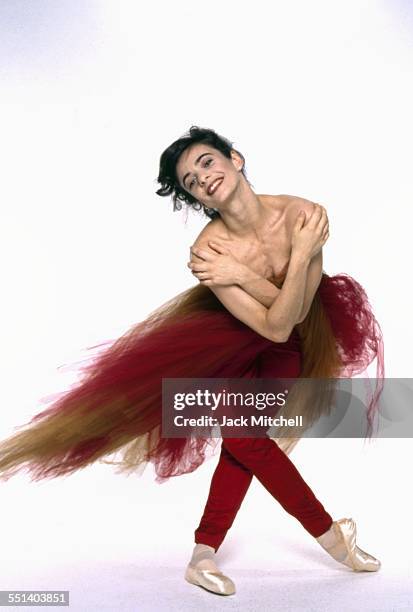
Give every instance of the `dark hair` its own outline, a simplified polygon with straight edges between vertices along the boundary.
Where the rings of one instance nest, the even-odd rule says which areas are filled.
[[[173,210],[181,210],[183,201],[197,211],[202,210],[210,218],[219,217],[219,212],[215,209],[208,208],[181,187],[176,174],[176,166],[179,158],[183,151],[193,144],[198,143],[203,143],[209,145],[222,153],[226,158],[231,159],[231,151],[236,151],[244,161],[244,165],[242,169],[242,173],[246,179],[245,160],[243,155],[232,147],[232,143],[227,139],[221,136],[211,129],[201,128],[197,126],[191,126],[188,132],[168,146],[161,155],[159,173],[157,180],[162,186],[155,193],[160,196],[168,196],[173,194]]]

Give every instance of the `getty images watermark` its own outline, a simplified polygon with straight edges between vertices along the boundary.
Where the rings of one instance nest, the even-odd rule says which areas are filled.
[[[297,426],[303,426],[303,418],[301,414],[293,418],[275,417],[265,414],[258,415],[254,414],[236,416],[232,410],[235,407],[239,408],[252,407],[259,411],[275,406],[279,408],[285,406],[288,393],[288,389],[278,393],[271,392],[265,393],[227,391],[224,387],[221,391],[213,391],[209,389],[197,389],[192,392],[174,392],[172,398],[174,411],[182,411],[196,406],[197,416],[186,416],[179,414],[173,415],[173,422],[175,427],[213,427],[218,425],[222,427],[240,427],[253,426],[265,427],[282,425]],[[222,407],[231,410],[231,412],[223,412],[219,418],[210,414],[198,414],[205,409],[213,412]]]
[[[162,378],[162,436],[174,438],[193,437],[317,437],[365,437],[369,427],[367,416],[369,404],[374,397],[378,398],[378,409],[375,413],[374,435],[378,437],[413,437],[413,379],[378,379],[361,377],[332,379],[286,378],[273,379],[221,378]]]

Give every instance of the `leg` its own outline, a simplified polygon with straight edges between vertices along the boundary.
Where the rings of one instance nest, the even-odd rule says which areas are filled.
[[[202,519],[195,533],[195,543],[210,545],[217,551],[228,530],[232,525],[236,515],[245,496],[253,476],[251,469],[230,452],[226,444],[227,439],[223,439],[222,444],[220,459],[211,482],[209,494]],[[273,376],[276,369],[277,376],[286,377],[294,377],[300,375],[301,365],[301,355],[298,351],[294,353],[279,352],[274,344],[275,349],[268,349],[260,355],[260,368],[259,375],[264,378]],[[284,454],[277,445],[277,450]]]
[[[189,582],[221,595],[230,595],[235,593],[235,586],[232,580],[220,572],[214,561],[215,552],[219,547],[232,524],[252,480],[252,473],[235,459],[222,444],[220,458],[212,479],[208,498],[201,521],[195,532],[195,540],[196,544],[190,561],[185,573],[185,579]]]
[[[210,545],[217,551],[230,527],[231,527],[251,482],[253,475],[251,471],[239,462],[234,456],[230,454],[223,443],[221,449],[219,462],[212,477],[210,489],[204,512],[199,525],[195,532],[195,542]]]
[[[288,457],[278,446],[274,441],[267,438],[228,438],[223,440],[223,444],[229,453],[258,479],[283,507],[288,513],[295,517],[312,536],[317,537],[324,533],[331,527],[333,520],[301,476],[297,469]]]

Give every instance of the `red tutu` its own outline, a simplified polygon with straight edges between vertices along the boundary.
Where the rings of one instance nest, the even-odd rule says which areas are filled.
[[[221,378],[260,377],[263,370],[268,377],[268,360],[273,363],[272,376],[285,376],[279,364],[295,356],[304,364],[303,375],[349,377],[363,373],[376,357],[378,385],[370,395],[367,414],[369,423],[373,423],[384,375],[384,360],[382,335],[364,289],[346,273],[330,277],[324,274],[306,321],[295,328],[287,342],[276,344],[258,334],[230,314],[208,288],[199,284],[174,298],[117,340],[110,340],[89,348],[87,360],[75,365],[81,375],[80,381],[69,390],[43,399],[49,406],[30,421],[28,430],[20,433],[0,445],[0,474],[10,475],[24,462],[35,480],[69,474],[97,460],[117,452],[123,453],[121,461],[103,461],[120,465],[122,471],[137,472],[140,467],[152,462],[159,482],[176,475],[192,472],[205,460],[207,445],[213,445],[213,440],[202,438],[163,438],[161,430],[162,410],[162,378]],[[339,356],[340,368],[333,370],[328,351]],[[331,331],[334,344],[326,345],[325,339]]]

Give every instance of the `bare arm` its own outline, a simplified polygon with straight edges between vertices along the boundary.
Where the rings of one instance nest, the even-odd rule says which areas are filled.
[[[196,276],[205,284],[219,286],[238,285],[247,293],[265,307],[270,308],[280,293],[280,289],[245,264],[240,262],[224,247],[214,239],[208,241],[208,246],[202,243],[204,239],[200,237],[198,244],[213,254],[219,253],[220,257],[211,265],[208,273],[206,262],[196,256],[195,252],[191,252],[191,260],[188,265]],[[305,287],[304,302],[297,323],[302,322],[307,315],[322,277],[322,254],[321,250],[312,258],[308,267]],[[294,196],[285,196],[287,199],[285,213],[285,221],[288,233],[292,235],[293,225],[300,210],[304,211],[307,219],[311,217],[317,204],[306,199]],[[212,284],[211,276],[212,272],[216,280]],[[276,254],[270,254],[270,257],[276,257]]]
[[[268,280],[246,267],[245,273],[240,280],[239,284],[241,288],[267,308],[271,307],[281,290]],[[316,292],[321,281],[323,261],[322,250],[320,250],[311,260],[307,269],[303,304],[297,323],[301,323],[306,317],[310,308]]]
[[[288,339],[301,314],[304,302],[306,281],[310,259],[293,250],[285,279],[281,290],[271,307],[267,309],[267,317],[269,324],[280,331],[283,330],[285,334],[284,341]]]
[[[209,286],[224,305],[234,316],[262,335],[276,342],[283,342],[287,340],[303,309],[306,281],[308,268],[313,255],[319,251],[327,239],[326,225],[327,219],[325,211],[319,206],[303,229],[304,216],[297,218],[294,230],[291,258],[283,286],[273,304],[268,308],[259,303],[256,299],[248,295],[241,287],[234,285],[216,285],[210,282]],[[194,247],[195,254],[208,261],[211,256],[198,248]]]
[[[268,308],[272,305],[280,293],[280,289],[275,286],[274,284],[255,272],[246,265],[245,269],[238,283],[241,288],[251,296],[253,297],[263,305]]]
[[[270,282],[248,268],[241,274],[240,285],[246,292],[268,308],[273,304],[274,301],[278,296],[281,291]],[[311,259],[307,271],[307,275],[305,283],[305,291],[303,305],[296,323],[303,322],[307,315],[321,280],[323,262],[322,249]],[[287,196],[288,200],[286,206],[286,223],[288,232],[292,233],[292,228],[298,213],[301,209],[305,212],[307,219],[311,216],[314,210],[316,203],[301,197],[293,196]],[[329,226],[327,222],[327,231]]]
[[[305,291],[305,296],[302,309],[297,323],[301,323],[306,318],[321,280],[323,271],[323,256],[321,248],[320,251],[312,259],[309,265]]]
[[[283,286],[277,298],[271,306],[267,308],[245,292],[242,288],[236,285],[224,286],[211,286],[210,288],[231,314],[261,335],[275,342],[285,342],[289,337],[303,306],[305,282],[309,260],[299,254],[293,254],[291,260]]]

